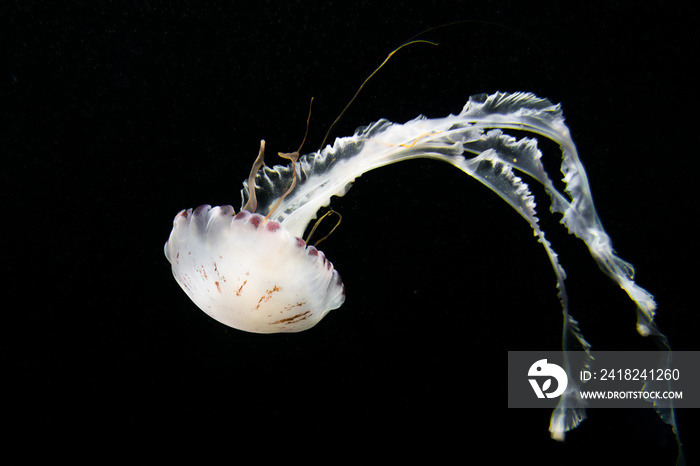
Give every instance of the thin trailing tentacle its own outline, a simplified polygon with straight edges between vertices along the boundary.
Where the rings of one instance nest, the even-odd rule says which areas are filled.
[[[261,139],[259,153],[252,167],[247,183],[245,185],[249,195],[247,201],[242,208],[242,210],[246,210],[251,213],[255,212],[257,208],[257,202],[256,189],[248,190],[248,186],[255,186],[255,180],[259,170],[264,164],[265,141]]]

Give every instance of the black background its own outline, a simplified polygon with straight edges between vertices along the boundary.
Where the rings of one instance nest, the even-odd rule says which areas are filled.
[[[659,324],[676,350],[697,350],[695,196],[697,160],[697,83],[690,69],[697,62],[698,10],[687,2],[617,2],[537,6],[527,2],[241,2],[4,2],[1,14],[2,184],[4,196],[6,357],[4,421],[14,434],[3,439],[30,457],[238,460],[247,455],[268,459],[416,460],[500,463],[535,461],[540,464],[673,464],[676,446],[668,428],[649,410],[597,410],[561,444],[548,439],[549,411],[506,409],[506,350],[556,350],[560,345],[561,314],[550,264],[528,225],[492,192],[452,167],[432,161],[411,161],[365,174],[344,198],[333,201],[344,223],[321,248],[343,276],[348,300],[316,327],[300,334],[254,335],[227,328],[200,312],[177,286],[162,250],[177,211],[202,204],[240,206],[240,189],[263,137],[271,154],[296,150],[303,136],[310,97],[315,97],[306,152],[316,150],[329,126],[366,76],[398,45],[426,29],[456,21],[468,21],[422,34],[440,46],[417,44],[401,50],[369,83],[331,135],[350,136],[356,127],[384,117],[401,123],[422,113],[435,118],[460,111],[470,94],[528,90],[561,103],[587,172],[600,216],[621,257],[636,265],[638,283],[657,296]],[[581,242],[568,236],[540,200],[543,225],[566,271],[572,312],[596,350],[652,349],[652,343],[636,334],[634,304],[597,269]],[[697,457],[694,410],[677,413],[689,461]],[[556,148],[544,146],[551,175],[558,170]]]

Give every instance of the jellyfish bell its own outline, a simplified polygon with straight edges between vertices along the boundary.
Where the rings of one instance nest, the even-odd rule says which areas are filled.
[[[295,188],[297,181],[295,175],[279,195],[272,189],[273,198],[267,198],[273,205],[260,205],[268,215],[253,213],[259,208],[257,190],[250,189],[264,164],[265,143],[262,139],[259,152],[243,190],[245,203],[237,214],[231,205],[213,207],[206,205],[182,211],[174,218],[172,233],[165,246],[165,255],[171,264],[174,278],[197,306],[214,319],[236,329],[257,333],[299,332],[313,327],[330,311],[341,306],[345,298],[344,287],[338,273],[322,252],[291,233],[280,223],[269,218],[283,201]],[[291,161],[291,172],[295,173],[298,152],[277,154]]]
[[[195,304],[207,314],[221,323],[244,331],[261,333],[299,332],[315,326],[329,311],[341,306],[345,300],[344,288],[340,277],[323,253],[300,238],[292,235],[279,223],[267,220],[261,215],[242,210],[236,214],[231,206],[213,207],[204,205],[194,209],[183,210],[175,218],[172,232],[165,248],[165,254],[171,264],[174,277]]]

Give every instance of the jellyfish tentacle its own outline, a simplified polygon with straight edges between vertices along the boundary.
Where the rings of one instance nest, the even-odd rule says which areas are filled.
[[[260,147],[258,155],[252,166],[248,181],[246,188],[248,191],[248,200],[245,204],[242,209],[254,214],[257,208],[257,199],[255,185],[255,180],[258,172],[264,164],[265,140],[260,140]]]
[[[315,219],[320,208],[329,205],[331,197],[344,195],[357,177],[375,168],[415,158],[431,158],[441,160],[459,167],[465,153],[480,154],[498,142],[498,151],[508,150],[521,155],[510,158],[504,156],[502,162],[532,176],[543,185],[551,200],[550,210],[563,214],[561,221],[571,233],[582,239],[601,269],[621,286],[638,306],[638,329],[641,334],[661,335],[653,322],[655,304],[652,295],[633,282],[629,264],[614,254],[609,236],[605,231],[595,210],[586,175],[559,106],[531,94],[521,93],[511,94],[497,93],[490,96],[482,95],[471,97],[461,113],[431,120],[421,116],[402,125],[382,120],[357,130],[354,136],[338,139],[321,151],[300,157],[298,163],[291,166],[265,167],[257,173],[253,183],[249,180],[242,193],[244,201],[248,196],[249,185],[256,185],[259,212],[267,216],[274,206],[274,214],[268,218],[284,224],[294,234],[301,236],[311,220]],[[527,140],[519,144],[496,129],[523,130],[552,140],[560,146],[562,154],[561,166],[565,185],[564,194],[558,191],[547,175],[536,152],[532,152],[533,143]],[[282,188],[298,178],[295,191],[289,195]]]
[[[653,322],[656,305],[652,295],[634,282],[632,266],[617,256],[596,212],[586,174],[567,126],[560,106],[529,93],[497,93],[490,95],[483,94],[471,97],[460,113],[442,118],[430,119],[420,116],[404,124],[395,124],[383,119],[358,129],[352,137],[341,138],[318,152],[300,157],[298,163],[287,166],[264,167],[246,187],[255,184],[259,202],[259,211],[265,213],[275,210],[269,218],[285,226],[294,235],[301,236],[321,207],[328,206],[332,196],[344,196],[356,178],[373,169],[402,161],[419,158],[437,159],[449,163],[475,178],[499,195],[529,222],[546,251],[556,276],[564,315],[563,332],[565,349],[577,347],[585,351],[589,348],[576,320],[568,313],[568,301],[564,284],[565,274],[553,249],[538,226],[534,201],[526,184],[515,175],[515,170],[527,174],[543,186],[550,199],[550,211],[563,215],[560,220],[569,232],[583,241],[599,267],[623,289],[637,306],[638,330],[641,335],[653,335],[662,347],[668,348],[668,342]],[[522,131],[554,141],[560,148],[564,188],[561,192],[554,186],[541,161],[541,153],[534,138],[517,139],[504,133],[504,129]],[[572,407],[571,393],[567,393],[553,414],[550,429],[554,438],[563,439],[565,432],[578,424],[585,416],[583,410]],[[291,178],[298,179],[294,192],[285,194],[282,202],[278,202]],[[242,195],[245,202],[247,193],[245,188]]]
[[[527,131],[552,140],[560,146],[562,153],[561,165],[565,186],[564,193],[560,193],[551,182],[538,158],[526,156],[504,162],[531,175],[543,185],[551,200],[551,210],[563,214],[562,222],[570,232],[584,241],[593,257],[604,272],[620,285],[638,306],[638,331],[644,335],[661,335],[653,322],[656,305],[651,294],[634,283],[629,264],[615,255],[611,242],[596,213],[586,175],[567,127],[560,106],[528,93],[505,94],[497,93],[490,96],[480,95],[471,97],[460,114],[436,119],[427,119],[422,116],[401,125],[382,120],[357,130],[353,137],[337,139],[333,146],[299,158],[299,183],[295,195],[286,198],[272,218],[277,221],[285,222],[290,229],[300,236],[321,207],[329,205],[331,196],[343,196],[357,177],[374,168],[414,158],[433,158],[452,163],[466,152],[479,153],[485,149],[480,144],[489,143],[489,137],[498,137],[506,148],[509,142],[493,129],[511,129]],[[266,205],[271,205],[279,199],[279,181],[292,176],[289,167],[277,166],[261,170],[254,181],[259,185],[258,196],[268,194]]]
[[[587,354],[582,367],[573,368],[570,362],[566,357],[563,362],[564,369],[570,382],[553,413],[550,424],[551,437],[557,440],[563,440],[566,432],[576,427],[586,416],[579,395],[579,387],[576,383],[575,375],[578,370],[590,368],[592,361],[589,344],[580,330],[578,323],[569,312],[568,296],[565,284],[566,273],[558,260],[558,256],[545,236],[544,232],[539,226],[536,209],[536,202],[526,183],[514,174],[512,166],[505,161],[514,159],[497,151],[498,145],[494,143],[491,148],[485,150],[471,160],[463,157],[454,157],[452,164],[476,179],[496,193],[517,211],[529,223],[545,250],[555,275],[563,315],[562,344],[564,350],[573,351],[583,351]],[[514,146],[523,149],[517,156],[517,160],[522,160],[529,155],[538,158],[542,155],[536,145],[528,142]],[[490,138],[484,140],[498,141],[498,139]]]
[[[565,191],[570,201],[557,191],[549,180],[537,178],[544,186],[552,201],[551,210],[563,214],[562,222],[572,234],[584,241],[590,253],[603,272],[615,281],[637,305],[637,330],[642,336],[654,335],[663,340],[664,337],[653,322],[656,306],[653,296],[634,282],[632,266],[614,253],[611,240],[605,231],[595,209],[585,170],[579,159],[577,150],[564,120],[560,105],[554,105],[546,99],[542,99],[530,94],[502,94],[498,93],[488,97],[480,96],[470,98],[463,112],[467,115],[480,117],[474,126],[525,130],[552,140],[560,146],[562,154],[561,170],[564,175]]]
[[[346,105],[338,116],[333,122],[327,131],[321,144],[319,151],[324,148],[325,142],[333,129],[343,116],[358,96],[364,87],[371,79],[391,58],[397,52],[405,47],[418,43],[426,43],[435,46],[439,45],[435,42],[423,39],[414,39],[404,43],[399,46],[387,55],[383,62],[364,80],[351,99]]]
[[[338,219],[336,223],[330,231],[330,232],[320,239],[314,243],[314,247],[317,247],[321,242],[325,240],[339,227],[342,222],[342,215],[338,212],[332,209],[327,212],[317,220],[312,228],[305,241],[308,243],[317,229],[321,222],[328,216],[333,214],[337,215]]]
[[[276,202],[272,207],[270,207],[269,211],[265,217],[265,221],[269,220],[270,216],[276,211],[279,206],[284,200],[294,189],[297,183],[296,170],[296,164],[299,158],[299,152],[294,152],[292,153],[278,153],[278,156],[290,160],[292,163],[291,171],[293,175],[292,176],[291,184],[287,190]]]

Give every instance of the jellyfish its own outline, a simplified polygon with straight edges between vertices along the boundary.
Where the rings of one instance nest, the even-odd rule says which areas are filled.
[[[611,241],[596,212],[587,178],[560,106],[530,93],[503,93],[472,95],[460,113],[440,118],[418,117],[401,125],[381,119],[313,153],[301,156],[297,153],[279,154],[291,162],[285,165],[264,166],[265,141],[261,141],[258,157],[242,190],[242,208],[237,212],[230,205],[214,207],[207,205],[178,212],[164,251],[176,280],[196,305],[220,323],[245,331],[260,333],[297,332],[309,329],[344,302],[345,292],[340,276],[324,253],[300,239],[322,208],[330,205],[332,196],[344,196],[358,177],[375,168],[422,157],[448,163],[482,183],[509,204],[531,227],[538,242],[542,245],[554,272],[563,314],[563,349],[589,352],[589,345],[569,311],[564,270],[538,222],[535,198],[520,174],[526,174],[545,189],[551,212],[561,214],[561,223],[585,244],[599,268],[623,289],[637,306],[637,331],[644,336],[653,336],[667,346],[667,341],[654,322],[656,305],[653,296],[634,282],[634,268],[613,252]],[[559,441],[585,418],[585,410],[575,403],[578,392],[575,384],[570,384],[551,416],[550,435]],[[558,189],[544,168],[537,138],[551,139],[561,150],[561,169],[564,189]],[[672,411],[659,414],[675,427]],[[570,381],[574,380],[569,362],[563,362]]]

